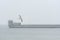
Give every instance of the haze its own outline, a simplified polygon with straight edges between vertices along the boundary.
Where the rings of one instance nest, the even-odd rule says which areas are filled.
[[[60,24],[60,0],[0,0],[0,25],[7,25],[8,24],[8,20],[14,20],[14,22],[18,21],[18,15],[20,14],[21,15],[23,19],[23,23],[21,24]]]

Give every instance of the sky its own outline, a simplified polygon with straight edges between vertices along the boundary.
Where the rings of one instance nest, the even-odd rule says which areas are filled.
[[[0,25],[8,25],[8,20],[13,20],[15,22],[19,22],[19,15],[18,17],[19,13],[22,17],[23,21],[22,25],[23,24],[60,24],[60,0],[0,0]]]

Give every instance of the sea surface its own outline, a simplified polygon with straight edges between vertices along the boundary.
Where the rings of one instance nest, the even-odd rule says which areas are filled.
[[[0,26],[0,40],[60,40],[60,28],[9,28],[9,27],[5,25],[6,26],[2,25],[4,26]]]

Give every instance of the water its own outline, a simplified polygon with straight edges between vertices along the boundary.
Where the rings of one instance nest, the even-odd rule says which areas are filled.
[[[13,28],[9,29],[8,26],[0,26],[0,40],[60,40],[60,28]]]

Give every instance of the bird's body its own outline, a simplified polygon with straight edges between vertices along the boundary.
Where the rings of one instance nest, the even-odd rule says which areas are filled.
[[[23,20],[21,16],[22,15],[19,15],[19,19],[22,23],[23,21]]]

